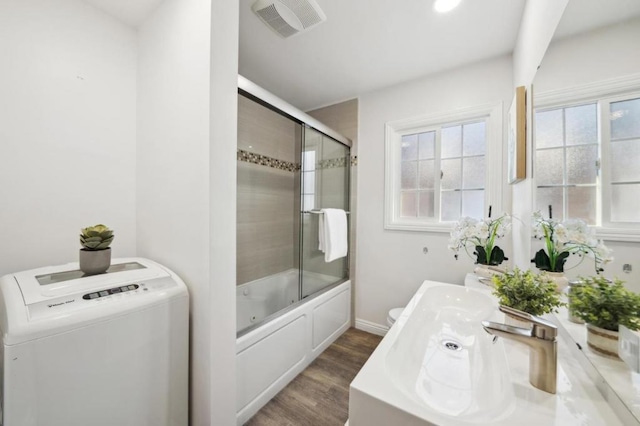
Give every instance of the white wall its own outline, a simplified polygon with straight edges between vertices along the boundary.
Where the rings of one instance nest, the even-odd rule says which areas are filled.
[[[386,122],[420,115],[447,111],[490,103],[503,102],[506,108],[512,96],[511,56],[506,56],[363,95],[359,99],[360,117],[358,172],[357,263],[358,291],[356,297],[356,320],[386,326],[386,316],[389,308],[404,306],[425,279],[429,279],[462,284],[465,274],[473,270],[473,261],[462,254],[457,262],[452,252],[447,249],[449,234],[384,230],[383,226],[384,202],[384,158],[385,154],[384,127]],[[428,254],[423,254],[423,246],[428,248]]]
[[[137,217],[139,254],[157,260],[175,270],[188,284],[191,297],[191,352],[190,402],[191,425],[229,425],[235,423],[235,187],[237,112],[236,93],[238,13],[236,1],[166,0],[139,29],[138,94],[138,202]]]
[[[208,236],[210,275],[210,302],[211,315],[208,329],[210,350],[211,415],[209,425],[232,425],[235,421],[236,405],[236,286],[236,206],[237,92],[239,15],[239,6],[237,0],[212,0],[211,5],[210,82],[209,121],[211,150],[209,154],[209,183],[211,196],[209,202],[210,232]]]
[[[513,87],[527,86],[527,123],[531,123],[532,99],[530,88],[536,73],[569,0],[528,0],[526,3],[513,56]],[[511,186],[512,212],[517,218],[530,218],[532,214],[532,198],[533,184],[531,179],[532,173],[532,125],[526,125],[526,179]],[[530,269],[531,229],[528,220],[522,222],[514,221],[512,230],[513,252],[513,260],[515,265],[523,269]]]
[[[640,73],[640,54],[638,50],[638,40],[640,40],[640,18],[620,24],[600,29],[584,34],[560,40],[550,45],[534,81],[534,86],[536,93],[572,87]],[[605,267],[605,276],[610,277],[616,276],[625,281],[632,290],[640,292],[640,243],[626,242],[606,241],[607,246],[614,250],[614,262]],[[593,275],[593,263],[585,261],[580,267],[567,271],[567,276],[571,278],[581,275]],[[622,266],[626,263],[631,264],[634,270],[629,274],[622,272]],[[567,266],[577,263],[573,255]],[[535,242],[532,252],[540,247]]]
[[[0,3],[0,50],[2,57],[0,78],[0,275],[36,267],[77,261],[79,245],[78,237],[81,227],[103,223],[115,230],[113,256],[131,256],[135,254],[136,68],[136,35],[133,30],[78,0],[5,0]]]

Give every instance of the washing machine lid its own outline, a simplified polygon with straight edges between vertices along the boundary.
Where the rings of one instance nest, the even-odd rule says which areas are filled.
[[[104,274],[86,276],[78,269],[78,263],[73,263],[57,266],[52,266],[15,273],[14,277],[21,291],[26,306],[56,298],[88,293],[106,288],[164,277],[170,277],[169,272],[153,262],[140,258],[113,259],[110,269]]]

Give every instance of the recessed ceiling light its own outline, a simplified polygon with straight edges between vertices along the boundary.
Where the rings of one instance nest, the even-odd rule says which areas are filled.
[[[461,1],[462,0],[436,0],[434,4],[434,8],[437,12],[441,13],[445,13],[450,11],[456,7],[458,6]]]

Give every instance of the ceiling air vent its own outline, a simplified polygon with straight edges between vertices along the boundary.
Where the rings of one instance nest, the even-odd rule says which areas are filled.
[[[314,0],[258,0],[253,4],[252,9],[264,23],[280,35],[281,37],[286,38],[308,29],[326,20],[326,16]]]

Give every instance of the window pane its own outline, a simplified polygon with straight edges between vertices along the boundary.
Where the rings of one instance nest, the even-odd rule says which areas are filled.
[[[614,142],[611,143],[611,172],[611,177],[613,182],[640,181],[640,150],[640,139],[635,140]]]
[[[562,147],[557,149],[548,149],[536,151],[536,161],[535,166],[536,180],[538,185],[546,185],[563,184],[563,151]]]
[[[468,188],[473,189],[484,188],[485,170],[485,161],[484,157],[463,158],[463,188]]]
[[[315,172],[303,172],[302,174],[303,186],[303,193],[308,194],[313,194],[315,191]]]
[[[486,137],[485,126],[485,122],[478,122],[480,123],[467,124],[463,126],[463,156],[480,155],[485,155],[485,143]]]
[[[408,162],[401,162],[401,189],[413,189],[417,188],[417,162],[413,161]]]
[[[448,127],[442,128],[441,135],[441,157],[444,158],[461,157],[461,134],[462,126],[454,126],[452,127]]]
[[[536,195],[536,209],[542,213],[544,217],[548,217],[548,206],[552,205],[554,219],[561,220],[563,219],[563,188],[538,188]]]
[[[567,187],[568,203],[568,210],[567,215],[571,218],[577,218],[582,219],[590,225],[596,225],[596,187]]]
[[[434,217],[434,191],[419,191],[419,217]]]
[[[611,133],[611,138],[615,140],[623,138],[636,138],[640,137],[640,98],[626,101],[612,103],[610,107]]]
[[[565,111],[565,121],[566,145],[587,144],[597,142],[597,125],[596,104],[591,104],[567,108]]]
[[[433,131],[419,134],[418,137],[419,155],[419,159],[433,159],[435,154],[435,132]]]
[[[597,145],[586,145],[588,146],[571,147],[567,148],[566,152],[567,158],[567,179],[569,184],[578,184],[595,183],[597,175],[596,163],[597,159]]]
[[[612,191],[611,195],[612,199],[611,212],[611,220],[614,222],[640,222],[640,184],[626,184],[624,185],[615,185],[611,186]]]
[[[476,218],[481,219],[484,217],[484,193],[483,189],[478,191],[462,191],[462,216],[467,216]]]
[[[563,144],[563,134],[562,109],[558,109],[554,110],[535,113],[535,140],[536,148],[544,148],[562,146]]]
[[[401,159],[404,161],[417,159],[418,145],[418,134],[408,135],[402,136],[401,151]]]
[[[435,185],[435,160],[427,160],[425,161],[419,161],[419,187],[422,189],[433,189]]]
[[[441,193],[441,221],[456,221],[460,219],[460,215],[461,192],[446,191]]]
[[[443,189],[459,189],[461,186],[461,159],[452,159],[450,160],[442,160],[441,164],[442,168],[442,176],[441,185]]]
[[[417,217],[416,195],[416,191],[407,191],[409,192],[401,191],[401,205],[400,212],[401,216],[406,217]]]
[[[304,153],[303,151],[302,164],[302,170],[305,171],[311,171],[315,170],[315,162],[316,152],[314,151],[305,151]]]
[[[312,195],[303,195],[302,198],[302,210],[305,211],[309,211],[314,209],[315,207],[315,195],[311,194]]]

